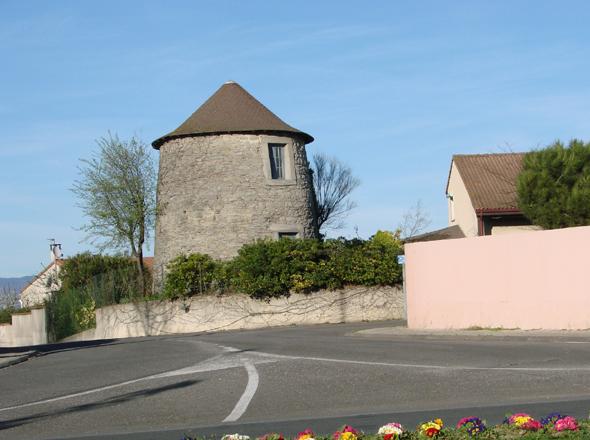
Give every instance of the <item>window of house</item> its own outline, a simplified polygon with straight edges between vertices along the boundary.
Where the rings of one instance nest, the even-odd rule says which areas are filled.
[[[455,220],[455,207],[454,200],[453,196],[449,194],[447,197],[448,197],[449,207],[449,217],[451,222],[454,222]]]
[[[298,238],[298,232],[278,232],[278,238],[281,239],[285,238],[286,239],[294,239]]]
[[[280,144],[271,143],[269,146],[269,152],[271,173],[272,179],[279,180],[285,179],[285,144]]]

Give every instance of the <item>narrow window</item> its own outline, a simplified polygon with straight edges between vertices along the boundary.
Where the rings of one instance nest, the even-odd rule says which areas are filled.
[[[449,217],[451,222],[454,222],[455,220],[455,208],[454,199],[452,195],[447,195],[447,196],[449,203]]]
[[[278,234],[278,238],[281,239],[294,239],[298,238],[298,233],[296,232],[279,232]]]
[[[271,173],[272,179],[276,179],[281,180],[285,178],[284,154],[285,146],[284,144],[269,144],[269,152],[271,169]]]

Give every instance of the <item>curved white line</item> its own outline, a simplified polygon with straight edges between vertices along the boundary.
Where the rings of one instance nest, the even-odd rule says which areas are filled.
[[[251,400],[256,392],[259,382],[259,376],[254,364],[249,361],[245,361],[244,364],[248,374],[248,382],[243,394],[232,411],[222,422],[232,422],[238,420],[244,413],[247,409]]]
[[[158,379],[180,375],[185,375],[192,374],[197,372],[214,370],[216,368],[206,368],[200,371],[197,367],[201,364],[214,363],[212,362],[222,357],[222,355],[216,355],[192,367],[189,367],[178,370],[151,375],[130,380],[84,391],[60,396],[7,407],[0,408],[0,412],[23,408],[55,402],[68,399],[85,396],[91,394],[98,393],[120,387],[122,387],[144,381]]]

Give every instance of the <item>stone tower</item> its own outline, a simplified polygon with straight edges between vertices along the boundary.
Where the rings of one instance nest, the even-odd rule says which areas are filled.
[[[151,145],[160,151],[158,186],[158,210],[155,239],[155,275],[159,278],[168,262],[182,253],[200,252],[221,260],[234,257],[241,246],[261,238],[299,237],[317,237],[318,232],[312,181],[304,145],[313,141],[313,137],[286,124],[235,82],[227,82],[174,131],[154,141]]]

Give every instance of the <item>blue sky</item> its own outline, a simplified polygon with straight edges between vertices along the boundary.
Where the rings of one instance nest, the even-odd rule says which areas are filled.
[[[178,126],[227,79],[235,80],[288,123],[316,137],[307,152],[323,151],[348,163],[363,183],[354,195],[358,208],[352,213],[342,234],[368,237],[378,229],[394,229],[404,212],[420,199],[432,218],[431,228],[445,227],[447,219],[444,189],[452,154],[521,151],[544,146],[556,139],[590,138],[590,27],[590,5],[585,1],[492,1],[350,2],[176,1],[26,2],[0,1],[0,191],[0,276],[35,274],[48,259],[48,237],[62,242],[67,256],[90,247],[76,229],[85,222],[70,189],[77,176],[77,163],[95,149],[94,140],[112,131],[126,138],[136,133],[148,143]]]

